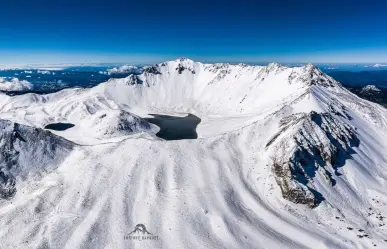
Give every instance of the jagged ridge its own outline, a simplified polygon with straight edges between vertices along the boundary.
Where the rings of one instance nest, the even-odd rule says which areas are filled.
[[[47,171],[51,170],[62,161],[65,157],[74,147],[73,143],[61,137],[55,135],[48,131],[37,128],[22,125],[5,120],[0,120],[0,198],[11,198],[16,192],[16,179],[20,177],[25,178],[41,171]]]
[[[358,147],[360,142],[356,135],[354,128],[350,127],[339,120],[329,113],[317,113],[313,111],[309,113],[298,113],[285,118],[280,121],[280,130],[268,143],[265,147],[268,147],[277,141],[277,147],[275,153],[272,158],[272,165],[276,180],[282,191],[283,197],[295,203],[306,204],[311,207],[317,206],[324,198],[317,190],[313,189],[313,179],[317,174],[321,174],[326,181],[332,185],[336,184],[334,178],[330,172],[332,170],[338,175],[337,168],[343,166],[346,159],[350,158],[353,151],[352,147]]]

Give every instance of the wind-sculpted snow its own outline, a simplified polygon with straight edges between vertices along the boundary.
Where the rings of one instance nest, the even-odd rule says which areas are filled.
[[[387,214],[387,156],[387,111],[382,107],[357,97],[312,65],[290,68],[273,63],[266,66],[234,65],[225,63],[205,64],[183,58],[146,67],[141,74],[119,79],[112,79],[91,89],[69,89],[47,95],[27,94],[13,97],[0,94],[0,118],[7,119],[0,145],[9,162],[17,161],[19,171],[3,170],[0,174],[0,233],[1,247],[10,248],[267,248],[387,248],[385,218]],[[191,113],[201,119],[195,126],[197,139],[166,141],[156,136],[158,128],[148,122],[150,114],[183,117]],[[63,131],[51,131],[57,135],[40,129],[56,122],[75,125]],[[12,122],[20,123],[15,134]]]

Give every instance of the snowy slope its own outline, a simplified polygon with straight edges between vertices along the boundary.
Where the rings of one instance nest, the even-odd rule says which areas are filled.
[[[312,65],[290,69],[274,63],[264,67],[259,66],[220,64],[204,64],[182,58],[145,68],[142,74],[112,80],[90,89],[69,89],[49,95],[28,94],[12,97],[0,95],[0,118],[40,128],[50,123],[59,122],[76,124],[74,128],[54,133],[74,142],[61,160],[35,168],[42,173],[40,178],[22,178],[15,183],[17,191],[11,199],[0,200],[0,235],[3,246],[21,248],[375,248],[387,248],[385,218],[387,211],[387,162],[386,151],[387,119],[387,111],[380,106],[359,98],[340,86],[337,82]],[[202,119],[197,130],[199,140],[165,141],[156,137],[157,128],[142,119],[150,113],[179,115],[193,113]],[[149,232],[158,236],[158,240],[128,240],[128,234],[134,230],[137,224],[144,224]],[[46,136],[54,136],[47,133],[40,141],[48,146],[52,143]],[[36,164],[44,160],[36,157]]]
[[[17,181],[27,181],[31,178],[36,179],[42,178],[45,173],[53,171],[59,165],[74,147],[73,143],[53,134],[48,131],[22,125],[5,120],[0,120],[0,198],[9,199],[13,197],[17,191],[16,184]]]

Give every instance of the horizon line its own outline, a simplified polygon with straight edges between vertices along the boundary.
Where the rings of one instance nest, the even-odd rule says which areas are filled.
[[[212,64],[217,63],[241,64],[260,65],[258,64],[266,65],[272,63],[276,63],[284,65],[310,64],[321,65],[368,65],[373,66],[381,63],[385,67],[387,67],[387,61],[383,62],[379,61],[361,62],[355,62],[357,61],[349,62],[322,62],[304,61],[282,62],[278,60],[253,61],[237,60],[234,61],[230,60],[199,60],[191,59],[188,57],[179,57],[173,60],[161,60],[157,63],[149,61],[150,62],[138,62],[134,61],[116,62],[75,62],[41,63],[24,63],[26,64],[18,63],[0,63],[0,68],[11,69],[15,69],[25,67],[39,67],[62,66],[102,66],[135,65],[152,65],[165,62],[178,60],[180,58],[187,58],[195,62],[208,63]]]

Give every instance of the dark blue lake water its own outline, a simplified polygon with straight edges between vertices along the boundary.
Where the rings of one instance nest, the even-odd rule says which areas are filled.
[[[201,121],[201,119],[194,115],[190,114],[184,117],[171,116],[165,115],[150,114],[154,118],[145,118],[147,121],[156,125],[160,128],[160,131],[155,135],[166,140],[173,140],[192,139],[196,139],[198,136],[196,130],[197,126]]]
[[[46,129],[54,130],[59,131],[63,131],[71,128],[75,126],[74,124],[68,123],[51,123],[53,124],[49,124],[44,127]]]

